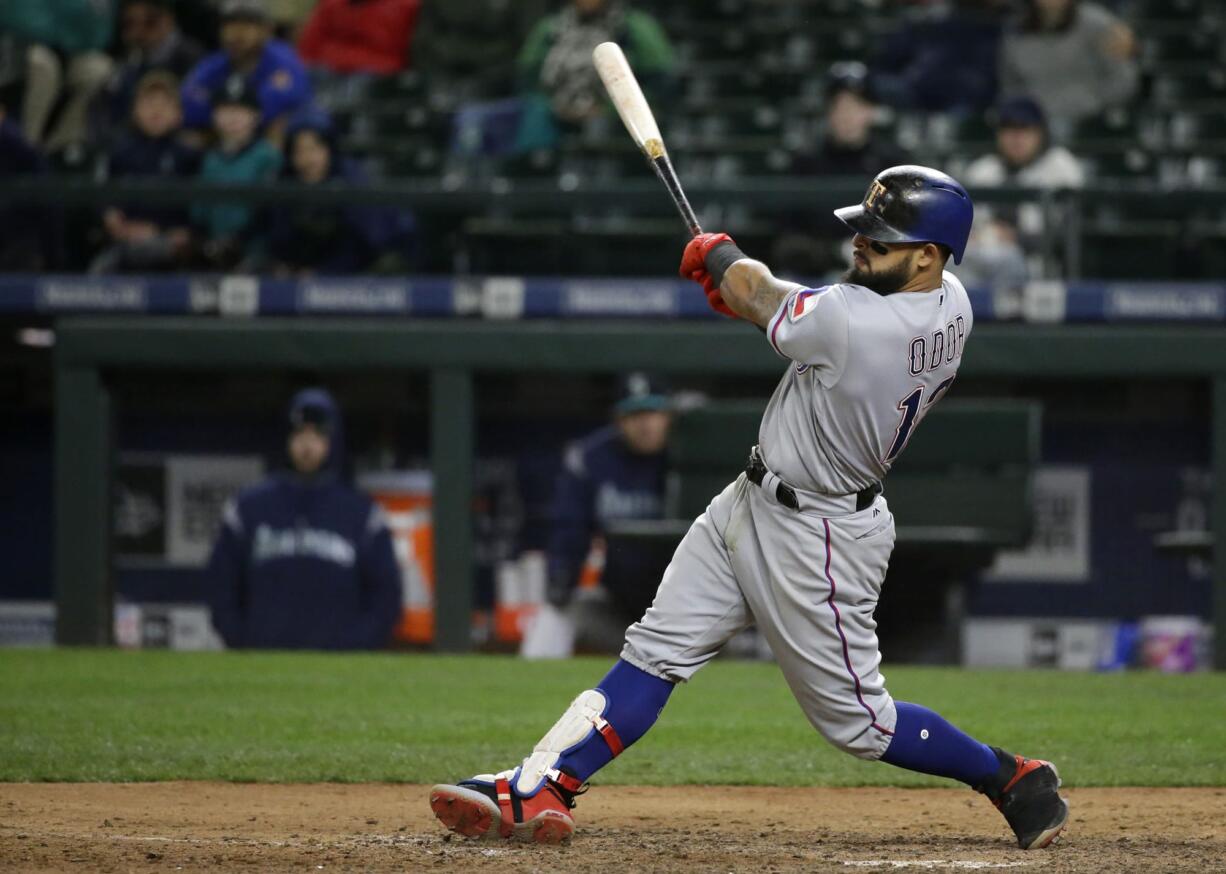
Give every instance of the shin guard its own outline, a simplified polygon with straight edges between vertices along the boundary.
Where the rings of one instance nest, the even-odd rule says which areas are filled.
[[[650,674],[620,659],[595,688],[581,693],[518,769],[513,782],[517,792],[524,796],[533,795],[548,778],[569,792],[577,792],[589,777],[645,734],[659,715],[673,688],[672,682]]]

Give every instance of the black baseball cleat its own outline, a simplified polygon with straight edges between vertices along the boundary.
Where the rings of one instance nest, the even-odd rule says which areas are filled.
[[[1026,850],[1044,848],[1055,842],[1067,824],[1069,809],[1067,801],[1057,793],[1061,782],[1056,767],[1049,762],[1007,753],[997,747],[991,747],[1000,762],[1000,767],[996,775],[976,790],[986,795],[1001,812],[1017,837],[1019,847]]]

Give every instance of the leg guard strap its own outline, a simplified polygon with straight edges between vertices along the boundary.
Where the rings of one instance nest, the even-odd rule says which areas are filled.
[[[624,748],[621,740],[613,726],[601,716],[594,720],[594,725],[608,746],[614,758],[621,754]]]
[[[557,769],[553,768],[545,772],[548,779],[555,783],[563,789],[572,793],[579,793],[583,786],[583,781]]]
[[[500,834],[505,838],[512,836],[515,820],[514,810],[512,804],[512,790],[508,780],[500,776],[495,781],[495,790],[500,812]]]

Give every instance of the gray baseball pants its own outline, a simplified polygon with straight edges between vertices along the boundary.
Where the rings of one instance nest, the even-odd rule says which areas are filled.
[[[715,498],[686,534],[666,571],[654,601],[641,620],[628,628],[621,658],[649,673],[673,681],[687,680],[717,654],[729,639],[752,622],[765,637],[792,691],[811,724],[835,747],[864,759],[878,759],[889,745],[896,720],[895,706],[879,670],[880,657],[873,615],[895,539],[894,520],[882,495],[863,511],[849,512],[844,500],[802,493],[799,512],[777,503],[772,489],[759,488],[742,475]]]

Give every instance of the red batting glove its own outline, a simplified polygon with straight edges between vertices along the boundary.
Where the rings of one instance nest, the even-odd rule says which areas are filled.
[[[691,279],[702,285],[709,304],[716,312],[731,318],[740,317],[727,305],[713,279],[706,270],[705,263],[706,254],[717,245],[724,242],[733,242],[732,238],[724,233],[705,233],[695,237],[686,245],[679,272],[683,278]]]
[[[713,278],[706,274],[703,284],[709,306],[715,311],[720,314],[735,319],[740,318],[738,314],[731,309],[726,303],[722,297],[720,290],[715,284]]]
[[[723,242],[734,242],[731,237],[723,233],[704,233],[692,238],[685,248],[679,272],[682,278],[691,279],[702,282],[693,275],[697,271],[701,271],[705,276],[705,256],[717,245]]]

